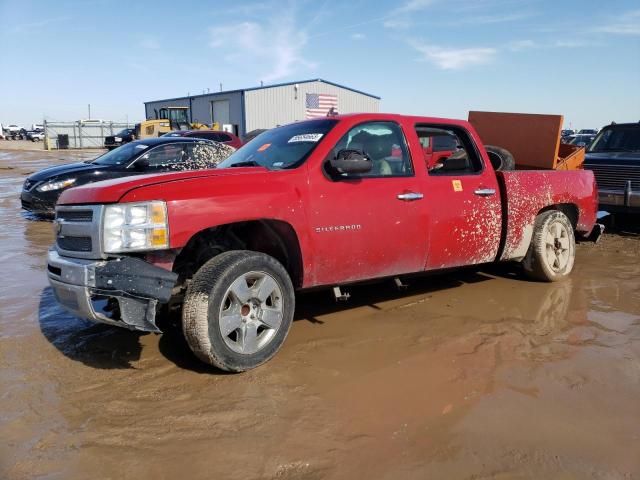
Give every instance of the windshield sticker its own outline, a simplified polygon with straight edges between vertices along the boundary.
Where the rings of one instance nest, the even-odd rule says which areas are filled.
[[[262,152],[269,148],[272,145],[269,143],[265,143],[267,144],[264,144],[260,147],[259,147],[257,151],[260,152]]]
[[[311,142],[315,143],[319,141],[323,136],[323,134],[321,133],[311,133],[309,134],[302,134],[293,136],[292,138],[288,140],[288,143],[303,142]]]
[[[135,149],[145,149],[149,146],[142,144],[138,145],[136,145]]]
[[[284,164],[284,162],[275,162],[274,161],[273,166],[278,168],[283,166]]]

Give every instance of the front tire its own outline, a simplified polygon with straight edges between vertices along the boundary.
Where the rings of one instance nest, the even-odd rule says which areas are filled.
[[[187,290],[183,306],[182,322],[184,335],[194,354],[203,361],[226,371],[240,372],[255,368],[273,357],[283,344],[292,323],[295,306],[294,289],[288,274],[282,265],[274,258],[259,252],[237,250],[223,253],[211,259],[196,272]]]
[[[536,219],[532,239],[527,254],[523,262],[523,267],[526,274],[533,279],[551,282],[561,280],[569,275],[574,265],[576,248],[573,227],[568,217],[562,212],[555,210],[551,210],[539,214]]]

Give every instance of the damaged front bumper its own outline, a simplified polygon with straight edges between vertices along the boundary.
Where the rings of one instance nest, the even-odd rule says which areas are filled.
[[[134,257],[127,257],[111,260],[94,261],[60,256],[53,248],[48,255],[47,274],[56,299],[66,310],[79,317],[94,321],[127,328],[134,330],[160,332],[155,323],[156,304],[168,302],[178,275]]]

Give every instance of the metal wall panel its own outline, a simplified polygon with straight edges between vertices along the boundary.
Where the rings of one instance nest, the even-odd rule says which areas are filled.
[[[69,135],[69,148],[104,148],[104,138],[115,134],[125,128],[134,128],[134,123],[122,123],[105,121],[101,123],[85,123],[78,121],[74,122],[44,122],[45,135],[51,148],[57,148],[58,142],[58,135]]]
[[[238,130],[243,134],[242,129],[243,122],[242,97],[241,92],[231,92],[227,93],[215,93],[191,97],[191,121],[210,125],[213,122],[211,101],[229,100],[229,119],[230,123],[238,126]],[[145,104],[145,110],[146,118],[155,118],[154,109],[158,111],[162,108],[171,106],[190,107],[189,97],[182,98],[166,101],[149,102]]]
[[[378,112],[380,100],[369,96],[322,82],[316,81],[294,85],[287,85],[276,87],[266,87],[262,89],[250,90],[245,92],[245,105],[246,127],[247,131],[260,128],[269,128],[305,119],[306,99],[306,93],[322,93],[338,96],[338,113]]]

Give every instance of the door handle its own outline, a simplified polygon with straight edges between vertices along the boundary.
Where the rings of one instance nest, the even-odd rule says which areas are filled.
[[[486,188],[482,188],[474,191],[476,195],[485,197],[494,195],[497,191],[494,189]]]
[[[414,201],[419,200],[423,198],[423,194],[415,192],[405,192],[407,193],[398,194],[397,197],[399,200],[406,201]]]

